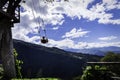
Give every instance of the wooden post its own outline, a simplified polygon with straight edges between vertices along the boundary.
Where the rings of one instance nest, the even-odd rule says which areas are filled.
[[[2,61],[3,68],[4,70],[4,74],[5,78],[9,78],[7,79],[12,78],[16,77],[15,62],[14,63],[13,49],[12,35],[11,30],[11,22],[9,22],[10,20],[6,18],[6,20],[4,17],[4,19],[0,21],[0,53]]]

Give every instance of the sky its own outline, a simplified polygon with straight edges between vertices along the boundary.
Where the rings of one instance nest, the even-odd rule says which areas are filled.
[[[71,0],[67,1],[59,0],[54,0],[54,2],[45,2],[45,0],[26,0],[26,3],[21,3],[21,16],[20,14],[21,19],[20,23],[15,24],[13,28],[12,29],[12,34],[14,39],[22,40],[28,42],[37,44],[49,47],[57,47],[63,49],[86,49],[93,48],[106,47],[113,46],[120,47],[120,0]],[[46,44],[42,44],[40,41],[40,37],[44,36],[44,28],[46,31],[46,36],[49,40],[50,41]],[[40,31],[40,34],[37,32]],[[44,25],[43,23],[44,20]]]

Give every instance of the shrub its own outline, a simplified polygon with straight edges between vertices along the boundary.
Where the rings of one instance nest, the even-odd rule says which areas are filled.
[[[95,65],[97,66],[87,66],[83,73],[82,78],[81,76],[81,80],[114,80],[111,78],[112,74],[110,71],[108,71],[106,67],[102,67]]]
[[[18,54],[14,48],[13,52],[14,51],[15,65],[16,70],[17,78],[22,78],[21,69],[21,64],[23,64],[23,61],[17,59]]]

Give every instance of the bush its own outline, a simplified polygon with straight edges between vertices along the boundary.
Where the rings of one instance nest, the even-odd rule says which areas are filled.
[[[82,78],[81,76],[81,80],[114,80],[111,78],[112,74],[110,71],[108,71],[106,67],[102,67],[95,65],[97,66],[87,66],[83,73]]]
[[[2,65],[0,65],[0,80],[3,76],[3,72],[4,72]]]
[[[119,54],[112,52],[107,52],[107,54],[100,60],[103,62],[120,62],[120,54]],[[119,66],[120,68],[120,64],[116,64],[114,65],[110,65],[106,67],[110,69],[108,70],[111,70],[114,74],[115,72],[116,76],[120,76],[120,70]]]
[[[21,69],[21,64],[23,64],[23,61],[17,59],[18,54],[14,48],[13,52],[14,51],[15,65],[16,70],[17,78],[22,78]]]

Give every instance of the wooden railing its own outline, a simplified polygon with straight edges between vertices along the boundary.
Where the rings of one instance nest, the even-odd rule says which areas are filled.
[[[120,62],[87,62],[88,65],[110,65],[115,64],[120,65]]]
[[[120,77],[111,77],[115,80],[120,80]]]

